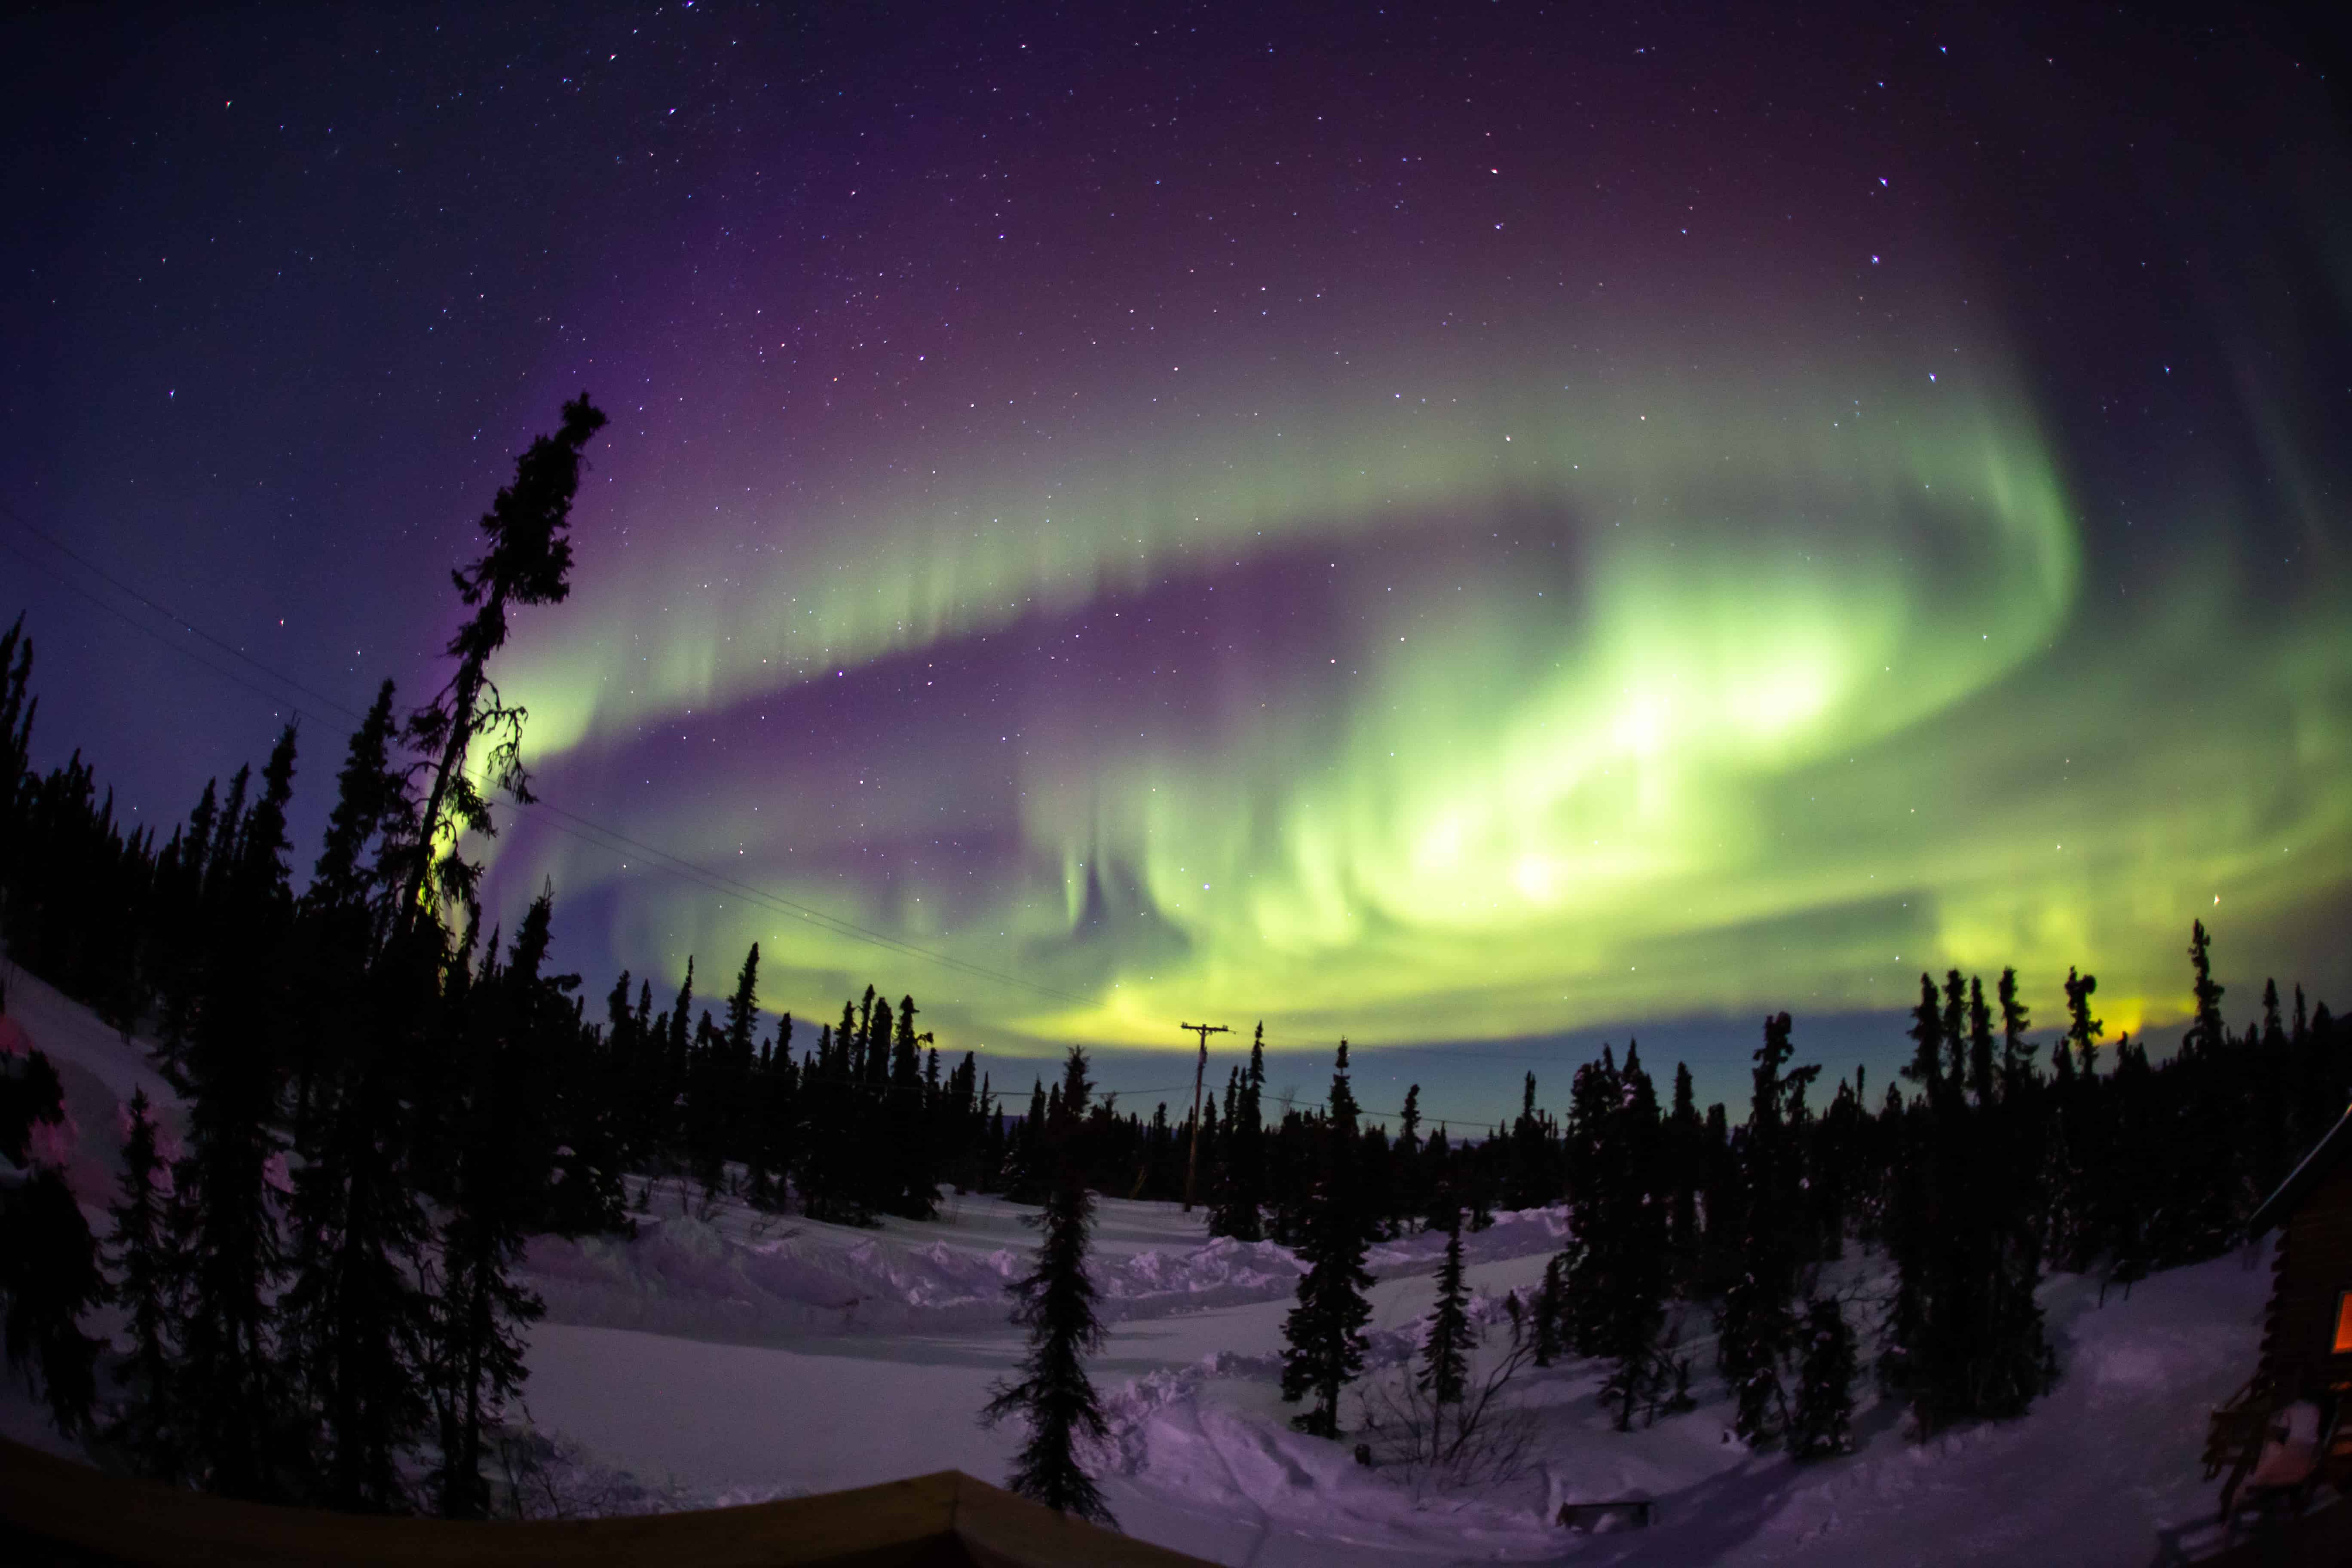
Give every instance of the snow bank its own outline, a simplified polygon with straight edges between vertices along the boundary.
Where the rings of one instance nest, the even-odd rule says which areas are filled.
[[[1003,1325],[1009,1317],[1008,1286],[1032,1267],[1029,1250],[1000,1247],[980,1252],[938,1240],[914,1246],[890,1237],[782,1219],[750,1234],[695,1215],[642,1216],[637,1237],[533,1238],[524,1268],[556,1321],[629,1328],[754,1343],[785,1342],[812,1334],[954,1330]],[[1108,1321],[1289,1296],[1302,1269],[1292,1254],[1275,1244],[1218,1240],[1184,1251],[1149,1249],[1098,1260],[1093,1274]]]
[[[533,1238],[525,1268],[556,1322],[627,1328],[746,1343],[786,1343],[814,1334],[957,1331],[1003,1325],[1010,1313],[1007,1287],[1031,1268],[1032,1247],[990,1245],[1021,1212],[996,1200],[966,1199],[970,1226],[887,1224],[878,1233],[758,1213],[730,1199],[698,1207],[681,1189],[677,1211],[642,1215],[636,1237]],[[1294,1251],[1275,1242],[1213,1238],[1198,1244],[1097,1249],[1091,1266],[1103,1317],[1110,1322],[1287,1299],[1304,1269]],[[1465,1255],[1475,1263],[1550,1253],[1568,1230],[1563,1209],[1501,1213],[1491,1228],[1465,1237]],[[1444,1246],[1442,1234],[1423,1234],[1375,1247],[1367,1260],[1376,1277],[1431,1274]]]
[[[8,1014],[56,1067],[63,1089],[67,1119],[63,1128],[46,1134],[38,1154],[44,1163],[61,1166],[74,1196],[87,1209],[100,1209],[116,1198],[121,1164],[123,1110],[133,1092],[143,1088],[163,1125],[177,1133],[185,1121],[179,1096],[154,1068],[145,1043],[127,1041],[89,1012],[31,973],[11,965],[7,974]]]
[[[1562,1247],[1571,1233],[1565,1204],[1536,1208],[1495,1212],[1492,1226],[1481,1231],[1464,1230],[1463,1247],[1465,1263],[1474,1265],[1555,1252]],[[1376,1277],[1433,1271],[1442,1259],[1447,1238],[1443,1231],[1426,1230],[1371,1247],[1367,1256],[1367,1266]]]

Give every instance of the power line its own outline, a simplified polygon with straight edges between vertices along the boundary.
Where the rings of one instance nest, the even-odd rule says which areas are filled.
[[[57,572],[53,566],[5,540],[0,540],[0,547],[9,550],[95,606],[121,619],[125,624],[157,641],[169,651],[189,659],[194,664],[282,708],[291,709],[305,717],[317,717],[287,701],[280,693],[272,692],[236,673],[176,644],[163,635]]]
[[[302,692],[355,720],[362,717],[361,711],[251,658],[241,649],[193,623],[171,608],[119,578],[22,516],[13,508],[0,501],[0,512],[28,533],[80,565],[119,591],[142,604],[186,631],[289,687]],[[75,585],[50,568],[51,574],[70,586]],[[120,609],[108,605],[117,615],[130,620]],[[96,604],[95,596],[77,588]]]

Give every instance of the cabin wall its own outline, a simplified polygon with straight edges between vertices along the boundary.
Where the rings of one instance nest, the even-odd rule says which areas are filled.
[[[2332,1354],[2339,1292],[2352,1289],[2352,1161],[2343,1161],[2320,1180],[2291,1214],[2282,1230],[2262,1354],[2262,1369],[2276,1389],[2292,1394],[2314,1383],[2352,1382],[2352,1354]]]

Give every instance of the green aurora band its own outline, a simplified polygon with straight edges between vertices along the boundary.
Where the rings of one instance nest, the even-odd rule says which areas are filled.
[[[2096,972],[2110,1029],[2139,1029],[2180,1013],[2192,916],[2261,951],[2314,952],[2296,928],[2352,866],[2346,623],[2325,605],[2251,604],[2225,543],[2232,496],[2181,497],[2212,519],[2159,575],[2094,570],[2064,469],[1999,351],[1938,352],[1827,368],[1792,353],[1652,353],[1677,375],[1580,379],[1470,363],[1424,346],[1332,384],[1186,365],[1183,399],[1092,393],[1041,433],[1033,403],[909,429],[866,481],[846,462],[789,488],[751,462],[681,501],[682,482],[641,486],[609,501],[632,542],[585,540],[574,602],[524,626],[502,679],[529,708],[535,764],[556,799],[599,799],[614,749],[876,665],[1122,604],[1171,582],[1211,593],[1276,556],[1322,553],[1347,619],[1314,660],[1171,671],[1188,722],[1139,700],[1113,732],[1032,700],[1001,810],[1021,848],[987,878],[901,865],[885,883],[806,869],[868,832],[915,837],[968,796],[967,759],[940,755],[837,822],[782,793],[790,738],[725,752],[704,788],[631,798],[626,831],[769,891],[1055,994],[934,971],[818,926],[633,869],[572,839],[511,835],[498,867],[503,885],[614,890],[616,956],[662,973],[701,953],[707,977],[761,940],[771,1004],[821,1016],[869,975],[917,990],[943,1040],[1024,1050],[1069,1039],[1187,1049],[1179,1017],[1265,1018],[1271,1037],[1389,1043],[1527,1037],[1658,1016],[1905,1006],[1922,970],[2019,968],[2045,1023],[2068,965]],[[1087,931],[1090,879],[1131,882],[1106,935]]]

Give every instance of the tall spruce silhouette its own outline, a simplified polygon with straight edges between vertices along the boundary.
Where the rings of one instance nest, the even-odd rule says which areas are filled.
[[[271,1026],[281,1015],[277,958],[292,910],[286,862],[285,815],[294,772],[295,735],[290,727],[282,733],[265,769],[263,795],[247,815],[235,783],[206,873],[214,948],[190,1056],[189,1148],[173,1176],[189,1205],[188,1291],[183,1352],[191,1453],[211,1489],[263,1500],[285,1497],[307,1457],[277,1338],[278,1292],[288,1269],[280,1213],[291,1192],[278,1118],[282,1085]]]
[[[1308,1409],[1291,1419],[1293,1427],[1309,1435],[1336,1439],[1339,1434],[1339,1403],[1341,1390],[1362,1371],[1370,1307],[1365,1296],[1372,1279],[1363,1267],[1371,1228],[1356,1198],[1358,1110],[1349,1083],[1348,1047],[1343,1038],[1338,1049],[1331,1089],[1320,1133],[1321,1164],[1307,1203],[1300,1251],[1306,1268],[1297,1287],[1297,1304],[1286,1318],[1280,1395],[1286,1404],[1312,1398]]]
[[[1232,1113],[1227,1119],[1218,1172],[1218,1184],[1208,1224],[1209,1235],[1245,1241],[1262,1240],[1265,1233],[1261,1209],[1264,1198],[1262,1093],[1265,1079],[1263,1021],[1256,1026],[1249,1064],[1236,1081]]]
[[[1801,1331],[1802,1350],[1798,1389],[1790,1422],[1787,1446],[1795,1458],[1809,1459],[1831,1457],[1852,1450],[1853,1382],[1856,1364],[1855,1337],[1835,1299],[1817,1298],[1809,1301]]]
[[[1629,1431],[1636,1407],[1655,1406],[1668,1373],[1660,1352],[1669,1268],[1666,1207],[1655,1190],[1661,1121],[1654,1085],[1640,1063],[1637,1045],[1630,1041],[1622,1073],[1623,1090],[1614,1115],[1606,1200],[1610,1289],[1600,1304],[1599,1347],[1610,1363],[1601,1393],[1604,1405],[1614,1405],[1616,1430]]]
[[[1429,1448],[1433,1458],[1445,1454],[1444,1428],[1449,1417],[1459,1423],[1467,1385],[1469,1352],[1475,1339],[1468,1313],[1468,1293],[1464,1275],[1460,1212],[1457,1208],[1446,1230],[1447,1238],[1423,1342],[1421,1365],[1415,1375],[1416,1385],[1429,1401],[1431,1428]]]
[[[1791,1017],[1783,1012],[1765,1020],[1764,1042],[1755,1054],[1750,1113],[1742,1156],[1740,1243],[1741,1273],[1726,1293],[1718,1313],[1718,1365],[1735,1397],[1733,1433],[1750,1447],[1766,1445],[1780,1435],[1788,1415],[1783,1367],[1797,1333],[1790,1304],[1801,1252],[1801,1218],[1796,1200],[1801,1170],[1790,1133],[1791,1115],[1818,1067],[1785,1071],[1791,1054]]]
[[[1101,1438],[1107,1429],[1083,1358],[1100,1347],[1106,1331],[1096,1309],[1097,1291],[1086,1271],[1094,1200],[1085,1183],[1087,1110],[1091,1089],[1085,1051],[1071,1047],[1052,1124],[1043,1133],[1044,1152],[1053,1167],[1044,1211],[1033,1219],[1043,1234],[1032,1270],[1011,1286],[1016,1303],[1012,1321],[1029,1331],[1029,1348],[1017,1380],[997,1385],[982,1418],[992,1425],[1009,1416],[1021,1416],[1029,1430],[1008,1479],[1009,1489],[1062,1512],[1108,1524],[1116,1524],[1096,1483],[1080,1464],[1075,1448],[1081,1436]]]
[[[359,1511],[403,1511],[410,1502],[404,1465],[424,1437],[429,1303],[424,1286],[430,1226],[414,1154],[409,1019],[416,1002],[390,966],[378,965],[415,817],[403,771],[392,759],[394,684],[386,680],[349,744],[323,845],[299,907],[293,944],[299,1043],[295,1053],[297,1149],[303,1158],[291,1205],[293,1276],[281,1300],[281,1342],[305,1405],[315,1413],[313,1496],[331,1506]],[[309,1042],[324,1037],[337,1042],[331,1053]]]
[[[105,1434],[109,1442],[128,1457],[134,1471],[150,1479],[175,1481],[184,1473],[184,1432],[175,1406],[177,1347],[173,1338],[181,1266],[175,1233],[171,1172],[163,1150],[162,1130],[143,1089],[135,1089],[124,1114],[126,1134],[118,1200],[110,1208],[111,1226],[107,1258],[116,1277],[115,1298],[124,1313],[128,1343],[111,1369],[121,1395]]]
[[[379,1512],[405,1511],[409,1500],[403,1463],[425,1436],[431,1303],[423,1285],[431,1226],[401,1136],[398,1065],[381,1038],[364,1038],[323,1115],[321,1132],[298,1178],[293,1209],[298,1242],[296,1274],[284,1297],[285,1336],[320,1423],[320,1500],[341,1510]]]
[[[1952,1089],[1943,1067],[1943,1028],[1938,995],[1931,975],[1923,973],[1908,1033],[1914,1046],[1911,1060],[1901,1068],[1901,1077],[1921,1086],[1924,1094],[1916,1102],[1906,1102],[1891,1084],[1885,1117],[1892,1155],[1885,1234],[1887,1253],[1896,1270],[1895,1287],[1886,1305],[1875,1372],[1883,1388],[1898,1395],[1912,1391],[1920,1378],[1929,1306],[1938,1197],[1932,1164],[1937,1153],[1937,1129]]]
[[[538,437],[517,460],[514,481],[501,489],[478,525],[488,543],[483,554],[451,576],[464,604],[473,611],[446,649],[458,663],[449,680],[430,703],[412,714],[405,728],[408,742],[433,760],[420,835],[404,886],[400,919],[410,931],[431,899],[435,904],[468,902],[473,894],[479,868],[461,857],[456,841],[461,833],[494,831],[487,802],[464,763],[478,742],[488,741],[487,780],[526,803],[532,799],[520,753],[524,710],[505,705],[488,673],[488,661],[508,640],[509,606],[562,603],[568,596],[572,548],[567,533],[585,445],[608,421],[584,394],[563,405],[557,433]]]
[[[1697,1198],[1704,1171],[1704,1127],[1696,1106],[1693,1081],[1686,1063],[1677,1062],[1670,1110],[1662,1128],[1662,1166],[1666,1174],[1666,1240],[1673,1281],[1678,1286],[1687,1284],[1696,1273],[1701,1236]]]
[[[515,1277],[549,1152],[537,1129],[535,1099],[541,1078],[537,1037],[551,1012],[568,1018],[572,1011],[554,979],[541,975],[551,921],[551,895],[544,893],[530,907],[503,969],[486,960],[485,973],[455,1012],[464,1026],[474,1079],[457,1145],[455,1191],[439,1229],[440,1289],[436,1301],[434,1390],[441,1458],[432,1479],[438,1512],[452,1518],[480,1518],[489,1510],[489,1487],[482,1469],[486,1432],[528,1378],[520,1331],[545,1310],[541,1299]]]
[[[910,994],[901,994],[891,1041],[889,1079],[882,1116],[885,1143],[889,1154],[881,1170],[879,1205],[897,1216],[919,1220],[930,1218],[937,1212],[940,1149],[925,1127],[926,1091],[919,1063],[922,1040],[913,1027],[918,1010]]]
[[[337,780],[337,798],[303,903],[304,913],[349,928],[336,934],[363,955],[386,934],[403,869],[415,833],[415,805],[408,796],[405,770],[396,764],[392,752],[398,728],[394,717],[394,682],[385,679],[348,745],[346,758]]]

